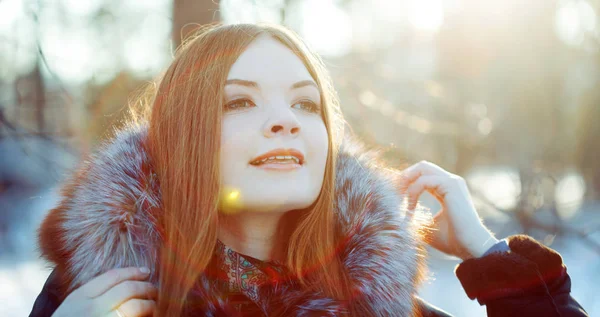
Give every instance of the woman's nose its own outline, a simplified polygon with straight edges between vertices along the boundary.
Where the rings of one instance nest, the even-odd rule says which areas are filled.
[[[300,124],[294,115],[289,111],[281,111],[272,116],[266,123],[264,130],[264,135],[267,137],[273,137],[279,135],[288,135],[295,136],[299,134],[301,128]]]

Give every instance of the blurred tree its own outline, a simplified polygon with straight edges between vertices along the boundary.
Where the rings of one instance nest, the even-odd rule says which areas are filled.
[[[600,125],[598,121],[600,118],[600,92],[596,89],[588,92],[580,108],[577,126],[577,149],[575,153],[576,163],[586,182],[586,196],[590,199],[600,199]]]
[[[565,50],[554,34],[554,1],[538,0],[527,2],[529,10],[507,17],[503,15],[493,14],[492,10],[517,11],[521,1],[510,0],[494,5],[488,2],[470,0],[465,2],[464,10],[448,16],[442,29],[438,35],[440,65],[437,78],[456,95],[454,102],[454,120],[462,130],[457,134],[456,143],[458,154],[455,172],[462,173],[467,171],[478,156],[489,154],[497,164],[513,164],[518,168],[531,168],[534,161],[541,161],[546,168],[565,161],[566,139],[557,137],[565,133],[560,96],[563,90],[564,63],[560,63]],[[483,105],[484,119],[490,119],[493,126],[488,136],[482,132],[478,120],[469,119],[470,105]],[[530,23],[536,20],[535,27]]]
[[[137,78],[130,73],[125,71],[121,71],[108,83],[101,85],[95,85],[91,83],[86,86],[87,113],[85,121],[83,132],[86,138],[85,144],[88,149],[81,149],[85,151],[94,147],[94,145],[106,138],[111,137],[114,130],[124,123],[128,113],[128,98],[135,98],[135,94],[131,95],[132,92],[144,85],[144,78]]]
[[[577,147],[575,153],[575,163],[584,178],[586,185],[586,198],[592,200],[600,200],[600,124],[597,123],[600,118],[600,92],[594,84],[594,88],[586,90],[581,100],[578,116],[576,122],[576,137]],[[584,35],[584,43],[588,43],[592,48],[593,58],[596,62],[596,71],[600,61],[600,37],[596,28],[596,33],[587,31]],[[595,11],[596,17],[600,17],[600,1],[587,1]],[[597,83],[598,77],[594,79]]]
[[[173,20],[172,39],[175,48],[179,47],[182,42],[188,36],[199,26],[219,21],[220,20],[219,7],[219,0],[173,0]]]

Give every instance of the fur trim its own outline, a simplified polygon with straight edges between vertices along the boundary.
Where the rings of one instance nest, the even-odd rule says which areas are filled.
[[[458,265],[455,272],[470,299],[477,299],[482,304],[494,298],[520,295],[538,287],[544,286],[554,279],[566,274],[566,268],[563,264],[561,256],[556,252],[526,235],[515,235],[508,238],[510,251],[506,252],[493,253],[481,258],[469,259]]]
[[[147,133],[146,125],[126,127],[86,160],[62,190],[63,199],[58,207],[50,211],[39,229],[38,241],[43,257],[54,263],[65,276],[68,293],[99,274],[114,268],[132,266],[148,266],[152,271],[150,281],[158,285],[157,268],[158,251],[161,242],[160,207],[160,188],[144,143]],[[355,295],[350,304],[365,316],[410,316],[416,313],[415,295],[425,269],[425,251],[422,233],[430,218],[424,217],[426,209],[419,205],[414,213],[407,211],[407,203],[395,187],[399,172],[376,165],[377,153],[365,149],[355,140],[345,137],[340,147],[336,167],[336,192],[335,211],[340,227],[347,238],[340,255]],[[329,316],[338,311],[343,304],[316,294],[291,289],[281,286],[271,293],[269,301],[283,307],[286,316],[305,316],[310,315]],[[195,296],[204,300],[203,309],[206,315],[218,315],[226,306],[220,296],[201,277]],[[264,306],[266,313],[274,311]]]

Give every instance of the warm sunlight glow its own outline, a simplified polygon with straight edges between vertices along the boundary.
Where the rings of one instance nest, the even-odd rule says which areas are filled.
[[[406,5],[403,1],[391,0],[371,0],[371,4],[373,7],[373,11],[379,19],[391,22],[396,21],[396,22],[406,16]]]
[[[417,29],[425,31],[437,31],[441,26],[443,22],[443,5],[441,0],[415,0],[411,2],[409,10],[409,21]]]
[[[41,38],[41,44],[48,62],[52,69],[61,80],[71,83],[78,83],[89,79],[96,70],[97,64],[95,63],[95,49],[97,46],[90,32],[89,28],[71,29],[62,28],[57,25],[47,27]]]
[[[370,107],[374,106],[375,102],[376,102],[377,98],[374,93],[369,90],[364,90],[366,91],[361,92],[359,96],[359,99],[362,104],[368,107]]]
[[[302,15],[303,17],[301,30],[301,34],[312,47],[319,53],[326,56],[340,56],[350,52],[352,41],[352,22],[347,13],[332,3],[331,0],[306,0],[302,6]]]
[[[598,35],[598,23],[596,14],[593,7],[586,1],[560,1],[556,12],[555,23],[555,29],[559,38],[568,45],[576,46],[582,44],[587,34],[588,35]]]
[[[519,177],[517,171],[509,168],[493,167],[488,168],[477,168],[466,177],[470,188],[474,191],[482,194],[497,207],[505,209],[510,209],[515,207],[517,203],[517,199],[521,191]]]
[[[477,126],[478,127],[478,131],[483,135],[488,135],[491,131],[493,127],[493,125],[492,121],[488,118],[487,117],[480,120]]]
[[[16,1],[0,1],[0,31],[4,32],[9,31],[14,22],[23,14],[24,8],[23,10],[24,4],[20,1],[14,0]]]
[[[575,173],[569,173],[559,180],[556,186],[555,193],[555,198],[556,200],[558,213],[565,219],[572,218],[579,210],[582,204],[585,192],[585,182],[579,174]]]
[[[171,21],[167,17],[156,15],[148,15],[137,29],[133,38],[123,44],[123,52],[128,68],[139,74],[154,74],[159,72],[168,62],[170,58],[170,48],[165,39],[169,39],[171,25]]]

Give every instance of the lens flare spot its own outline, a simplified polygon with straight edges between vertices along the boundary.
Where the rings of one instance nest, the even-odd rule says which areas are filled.
[[[220,202],[220,212],[227,214],[232,214],[237,212],[242,209],[241,197],[241,193],[239,189],[235,188],[225,188],[222,190],[222,194]]]
[[[237,200],[239,196],[240,192],[236,190],[234,191],[230,193],[229,192],[228,199],[231,200]]]

